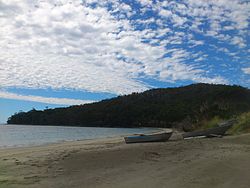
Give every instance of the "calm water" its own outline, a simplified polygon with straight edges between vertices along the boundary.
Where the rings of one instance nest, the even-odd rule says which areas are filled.
[[[28,146],[41,145],[49,143],[54,143],[64,141],[69,141],[89,139],[102,138],[116,136],[131,134],[138,133],[146,133],[155,130],[151,128],[100,128],[78,127],[52,126],[41,126],[19,125],[0,125],[0,148],[13,147],[19,147]]]

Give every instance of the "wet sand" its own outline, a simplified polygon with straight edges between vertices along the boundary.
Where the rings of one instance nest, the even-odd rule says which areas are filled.
[[[250,187],[250,134],[238,136],[227,136],[223,138],[180,140],[158,143],[130,144],[125,144],[122,137],[96,140],[69,142],[26,148],[0,149],[0,188],[69,188],[150,188],[177,188],[181,187],[190,188],[208,188],[212,187],[225,188],[246,188]]]

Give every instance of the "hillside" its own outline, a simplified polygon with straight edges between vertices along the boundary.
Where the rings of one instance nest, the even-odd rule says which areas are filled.
[[[209,120],[215,117],[222,119],[227,119],[245,112],[250,111],[250,90],[239,86],[218,85],[208,84],[192,84],[192,85],[176,88],[153,89],[140,93],[135,93],[106,100],[90,104],[81,105],[64,108],[48,109],[40,111],[34,109],[28,112],[23,112],[17,113],[9,118],[8,124],[22,124],[45,125],[60,125],[83,126],[117,127],[174,127],[186,130],[199,126],[199,123],[205,120]]]

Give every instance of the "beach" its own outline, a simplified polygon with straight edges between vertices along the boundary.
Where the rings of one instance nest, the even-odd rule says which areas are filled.
[[[250,188],[250,133],[238,136],[226,136],[222,138],[212,138],[183,140],[177,139],[173,139],[167,142],[151,143],[129,144],[124,143],[123,137],[117,137],[93,140],[65,142],[40,146],[21,148],[0,149],[0,188],[42,188],[46,187],[55,188],[126,188],[150,188],[154,187],[161,188],[177,188],[181,187],[190,188],[212,187],[225,188],[235,187],[240,188]]]

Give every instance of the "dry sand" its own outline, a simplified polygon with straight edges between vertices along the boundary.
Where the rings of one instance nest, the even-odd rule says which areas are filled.
[[[203,139],[182,140],[159,143],[131,144],[125,144],[122,138],[112,138],[93,141],[86,141],[68,142],[43,146],[26,148],[4,149],[0,149],[0,188],[13,188],[79,188],[175,188],[179,187],[192,188],[212,187],[225,188],[250,188],[250,134],[238,136],[228,136],[223,138]]]

